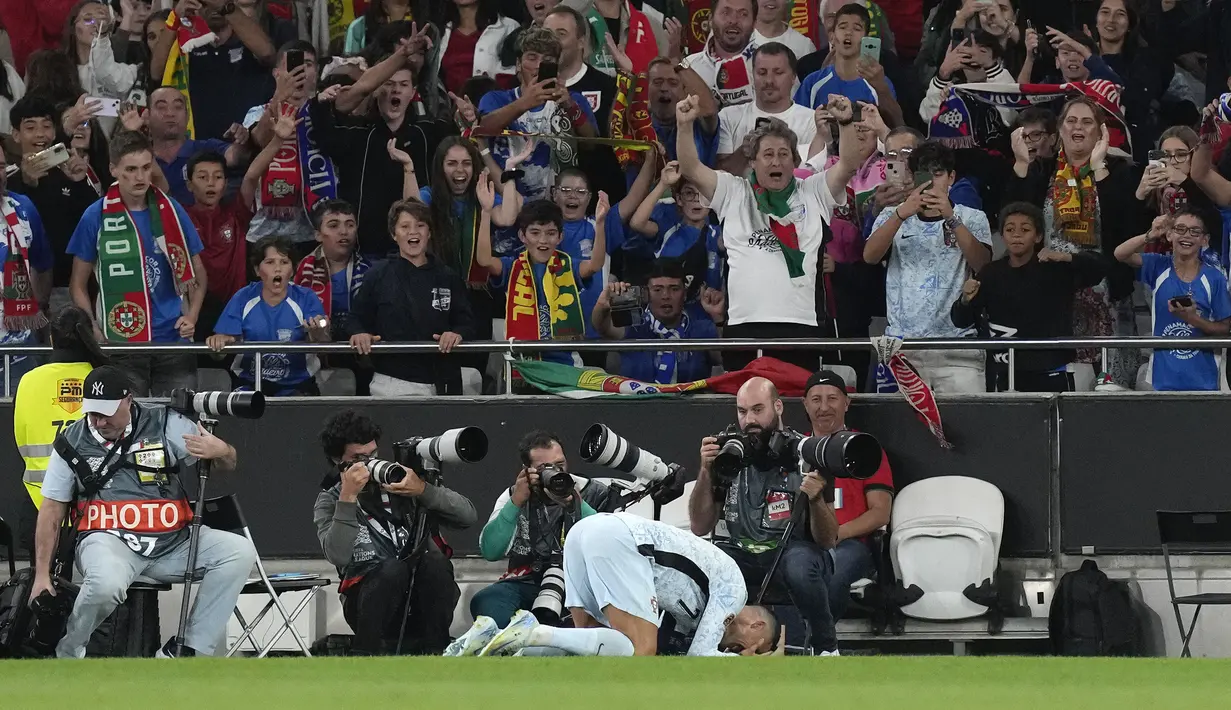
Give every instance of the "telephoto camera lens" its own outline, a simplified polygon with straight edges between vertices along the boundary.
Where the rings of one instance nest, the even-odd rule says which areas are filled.
[[[846,431],[840,431],[827,436],[814,436],[803,439],[799,444],[798,450],[800,458],[814,469],[833,477],[841,478],[866,479],[874,475],[880,465],[882,457],[882,448],[874,437],[866,433]]]
[[[531,610],[540,623],[548,625],[554,625],[560,622],[564,608],[564,600],[565,580],[561,567],[557,565],[552,565],[545,570],[540,587],[540,591],[533,603]]]
[[[488,451],[488,439],[484,431],[477,427],[463,427],[448,430],[439,436],[422,439],[415,444],[415,453],[424,460],[437,463],[475,463],[484,459]]]
[[[380,485],[389,485],[401,482],[406,476],[406,471],[402,466],[394,462],[377,459],[368,459],[367,466],[370,472],[370,480]]]
[[[614,469],[629,474],[646,481],[655,482],[663,480],[671,473],[669,465],[659,457],[632,444],[603,424],[594,424],[584,434],[580,447],[580,456],[587,462]]]
[[[185,412],[192,411],[200,415],[209,417],[230,416],[249,419],[258,419],[264,414],[265,398],[261,392],[227,392],[215,391],[197,392],[182,388],[174,390],[171,395],[171,408]]]

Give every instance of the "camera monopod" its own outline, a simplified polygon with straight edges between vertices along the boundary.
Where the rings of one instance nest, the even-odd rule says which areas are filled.
[[[771,565],[762,583],[754,603],[760,606],[766,593],[795,528],[801,522],[809,500],[806,494],[800,490],[794,499],[791,518],[784,529]]]
[[[405,559],[411,563],[404,607],[395,651],[395,655],[401,655],[405,632],[409,615],[418,564],[425,551],[425,547],[429,539],[427,532],[427,511],[421,504],[417,504],[410,552]],[[421,475],[426,485],[441,485],[441,474],[439,470],[427,469]]]
[[[189,613],[191,592],[195,576],[195,571],[200,541],[200,535],[204,510],[206,488],[212,465],[211,460],[197,460],[198,485],[193,517],[190,527],[190,537],[179,623],[176,639],[176,657],[182,656]],[[201,414],[198,421],[207,432],[212,434],[218,420]]]

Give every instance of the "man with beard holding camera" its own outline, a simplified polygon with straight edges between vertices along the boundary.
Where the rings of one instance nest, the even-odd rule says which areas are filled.
[[[837,544],[838,526],[835,516],[833,487],[817,472],[800,474],[793,458],[772,452],[776,432],[786,432],[782,419],[783,404],[773,383],[758,376],[747,381],[737,393],[738,424],[748,444],[740,469],[729,479],[716,473],[714,463],[722,448],[717,437],[707,437],[702,440],[700,470],[689,500],[691,531],[700,537],[714,533],[721,519],[726,539],[715,543],[737,562],[753,597],[773,564],[778,545],[785,544],[772,584],[781,584],[812,627],[814,651],[821,655],[837,655],[834,621],[829,606],[828,589],[833,572],[833,560],[828,551]],[[806,498],[806,508],[795,526],[791,540],[781,540],[801,492]],[[722,528],[716,537],[724,537]]]
[[[475,508],[467,498],[441,485],[428,485],[418,472],[399,466],[406,476],[399,481],[379,485],[368,464],[375,461],[381,430],[371,419],[350,409],[331,416],[320,436],[324,452],[334,469],[324,480],[314,508],[314,521],[325,558],[339,569],[344,618],[355,633],[351,650],[362,655],[388,655],[396,652],[409,593],[410,597],[401,652],[416,655],[439,654],[449,643],[449,630],[460,593],[440,530],[441,526],[463,530],[477,521]],[[426,511],[427,534],[420,550],[412,549],[417,537],[414,525],[420,510]]]
[[[568,464],[559,435],[543,430],[534,430],[524,436],[517,447],[522,466],[513,485],[498,498],[490,518],[480,535],[480,552],[489,562],[508,557],[508,571],[499,581],[483,589],[471,599],[470,610],[477,622],[472,630],[455,641],[446,652],[447,656],[472,655],[483,648],[500,629],[506,627],[518,610],[534,610],[538,599],[545,594],[560,605],[542,612],[562,614],[563,596],[555,597],[544,584],[560,584],[563,546],[569,530],[581,519],[599,512],[609,512],[616,499],[603,483],[568,474]]]

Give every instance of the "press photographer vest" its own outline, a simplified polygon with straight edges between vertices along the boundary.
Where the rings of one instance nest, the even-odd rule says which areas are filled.
[[[508,555],[508,570],[504,578],[520,577],[543,572],[552,557],[562,554],[564,540],[567,536],[567,530],[580,519],[580,509],[567,509],[559,505],[543,505],[537,503],[524,506],[518,514],[516,526]],[[590,480],[582,488],[581,497],[595,512],[609,512],[611,493],[608,487],[598,482]]]
[[[740,472],[728,490],[722,509],[722,517],[731,542],[750,552],[756,553],[775,549],[787,524],[790,520],[794,501],[803,480],[798,470],[785,471],[778,466],[765,471],[750,465]],[[807,525],[802,525],[795,531],[806,530]]]
[[[392,514],[374,516],[367,511],[381,504],[381,496],[365,493],[360,494],[359,503],[356,507],[359,529],[353,547],[350,561],[343,567],[337,568],[340,576],[339,593],[343,592],[360,581],[370,571],[386,561],[398,557],[410,542],[413,531],[407,526],[397,521]],[[413,516],[415,511],[413,506],[407,506],[408,510],[398,510],[397,513]],[[390,501],[400,501],[400,496],[389,496]],[[339,493],[341,485],[337,483]]]
[[[115,473],[100,491],[76,501],[75,522],[80,538],[96,532],[107,532],[120,538],[134,551],[145,557],[160,557],[187,537],[193,513],[179,477],[179,466],[165,442],[165,426],[169,411],[162,405],[142,405],[132,402],[132,434],[123,436],[128,442]],[[88,418],[83,418],[65,429],[61,435],[94,472],[108,459],[111,442],[105,447],[101,439],[88,425]],[[133,463],[144,467],[171,469],[164,473],[138,472]],[[107,471],[116,459],[114,454],[107,463]]]

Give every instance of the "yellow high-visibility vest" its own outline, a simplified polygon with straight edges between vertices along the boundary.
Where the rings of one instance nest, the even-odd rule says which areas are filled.
[[[25,462],[23,482],[36,507],[41,507],[42,499],[41,489],[55,438],[62,429],[82,417],[84,380],[93,367],[85,362],[51,363],[34,368],[21,378],[14,402],[14,434],[17,447]]]

